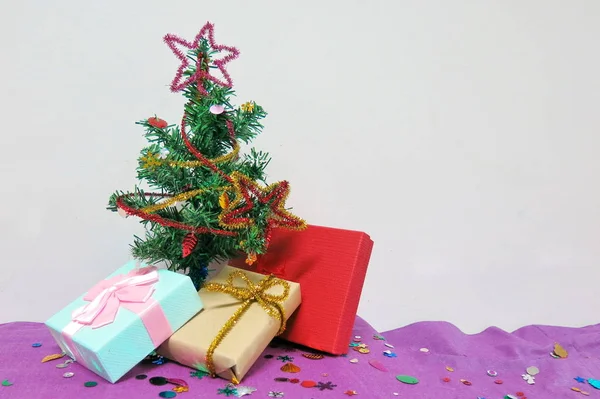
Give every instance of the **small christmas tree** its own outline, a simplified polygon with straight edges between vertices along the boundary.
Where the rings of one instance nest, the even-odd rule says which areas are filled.
[[[180,125],[169,125],[166,121],[155,116],[137,123],[145,128],[149,145],[142,149],[137,170],[138,178],[157,192],[147,193],[137,186],[132,193],[116,192],[110,197],[108,209],[125,216],[134,215],[140,218],[146,229],[145,238],[135,237],[132,249],[135,258],[151,263],[165,261],[170,269],[185,272],[199,289],[206,277],[209,263],[230,258],[242,251],[247,254],[247,262],[251,265],[268,247],[272,228],[281,227],[300,230],[306,227],[306,223],[285,209],[285,202],[290,189],[287,181],[265,185],[265,170],[270,160],[268,154],[253,149],[247,154],[240,154],[240,142],[248,143],[262,131],[260,120],[266,116],[265,110],[254,102],[246,102],[239,107],[234,107],[229,100],[234,94],[231,79],[224,66],[240,54],[236,48],[215,44],[213,24],[207,23],[191,43],[169,33],[163,40],[181,62],[171,86],[172,92],[182,92],[187,100]]]

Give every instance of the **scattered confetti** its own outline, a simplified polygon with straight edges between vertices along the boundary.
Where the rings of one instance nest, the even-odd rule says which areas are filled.
[[[384,340],[386,339],[382,336],[378,334],[374,334],[373,337],[373,339],[378,340]]]
[[[139,380],[143,380],[147,378],[147,375],[145,374],[139,374],[138,376],[137,374],[135,378]]]
[[[448,366],[446,366],[446,370],[450,372],[454,372],[454,369],[452,367]]]
[[[315,381],[307,380],[306,380],[301,382],[301,386],[307,388],[312,388],[318,385],[317,384]]]
[[[491,377],[495,377],[499,374],[496,371],[492,370],[487,370],[487,375]]]
[[[349,396],[353,396],[359,394],[354,390],[348,390],[344,392],[345,394]]]
[[[281,367],[280,370],[284,372],[292,373],[296,373],[301,371],[301,368],[296,365],[292,363],[287,363]]]
[[[153,377],[149,379],[149,381],[152,385],[161,386],[166,385],[167,383],[167,379],[164,377],[156,376],[158,377]]]
[[[199,379],[201,379],[204,377],[209,375],[209,373],[203,370],[196,370],[190,372],[190,377],[195,377]]]
[[[379,361],[375,359],[371,359],[370,361],[369,359],[369,364],[375,368],[381,371],[388,371],[384,364]]]
[[[293,357],[286,355],[282,356],[278,356],[277,359],[277,360],[281,360],[283,362],[291,362],[295,359]]]
[[[334,390],[332,389],[338,386],[334,384],[330,381],[329,381],[324,383],[322,382],[318,382],[316,386],[320,391],[326,390]]]
[[[538,368],[534,366],[531,366],[526,369],[527,374],[531,375],[529,376],[534,376],[540,373]]]
[[[449,382],[452,380],[448,377],[445,377],[441,380],[444,382]]]
[[[286,377],[276,377],[274,380],[274,381],[279,382],[287,382],[290,380]]]
[[[94,381],[88,381],[84,383],[84,386],[87,387],[94,387],[98,385],[98,383]]]
[[[520,397],[524,397],[526,395],[522,392],[520,391],[516,393],[516,396]]]
[[[246,386],[238,386],[237,388],[237,392],[236,396],[238,397],[242,397],[248,395],[250,395],[258,389],[252,387]]]
[[[262,356],[266,359],[270,359],[274,357],[273,355],[269,354]]]
[[[75,374],[72,372],[67,372],[63,374],[63,377],[66,378],[70,378],[74,376]]]
[[[162,356],[157,356],[157,358],[153,359],[152,362],[153,364],[160,365],[164,364],[168,360]]]
[[[187,382],[181,379],[172,378],[168,378],[167,380],[167,384],[168,383],[180,386],[188,386]]]
[[[225,388],[219,388],[216,392],[220,395],[225,395],[226,397],[233,396],[237,394],[237,390],[232,384],[228,384]]]
[[[507,395],[503,398],[506,399],[517,399],[515,396],[511,395]]]
[[[388,343],[384,343],[385,346],[389,348],[394,348],[394,346]]]
[[[295,378],[294,379],[290,379],[289,382],[295,384],[299,383],[300,381],[299,379]]]
[[[567,352],[560,344],[556,343],[554,345],[553,353],[560,358],[566,358],[568,357],[568,353]]]
[[[284,393],[279,391],[270,391],[268,395],[269,397],[276,398],[280,398],[284,397]]]
[[[583,378],[579,376],[573,379],[580,383],[584,383],[586,380]]]
[[[357,335],[358,336],[355,336],[353,340],[356,342],[360,342],[362,339],[362,337]]]
[[[33,342],[32,347],[37,348],[42,346],[42,344],[38,342],[39,343],[34,343]]]
[[[576,387],[573,387],[570,389],[577,392],[581,392],[581,389]]]
[[[389,350],[387,350],[383,352],[383,354],[384,356],[392,358],[397,357],[397,355],[393,352]]]
[[[175,387],[171,390],[177,393],[182,393],[190,391],[188,386],[182,386],[180,385]]]
[[[420,348],[420,351],[424,353],[429,353],[429,349],[427,348]]]
[[[411,376],[405,375],[397,375],[396,378],[399,381],[406,384],[412,384],[410,385],[416,384],[419,382],[417,378]]]
[[[460,382],[464,384],[464,385],[471,386],[472,384],[471,382],[465,379],[461,379]]]
[[[60,363],[55,366],[57,368],[64,368],[68,367],[69,363]]]
[[[43,363],[54,360],[59,359],[65,356],[65,353],[60,353],[62,354],[54,354],[45,356],[41,361]]]
[[[360,352],[362,354],[366,354],[370,352],[371,351],[367,348],[361,348],[357,350],[359,351],[357,352]]]
[[[160,392],[159,395],[162,398],[173,398],[177,396],[177,393],[173,391],[162,391],[164,392]]]
[[[355,364],[359,362],[360,361],[356,358],[352,358],[354,359],[350,359],[349,362]]]
[[[522,377],[527,383],[531,385],[535,384],[535,378],[532,376],[528,374],[523,374]]]
[[[600,380],[594,379],[589,379],[587,380],[588,384],[597,389],[600,389]]]
[[[3,380],[2,382],[2,386],[11,386],[14,385],[10,382],[8,381],[10,380]]]
[[[495,380],[494,383],[499,385],[504,383],[503,382],[503,381],[499,379],[497,380]]]
[[[324,358],[324,355],[320,354],[304,353],[303,352],[302,356],[308,359],[315,360],[319,360]]]

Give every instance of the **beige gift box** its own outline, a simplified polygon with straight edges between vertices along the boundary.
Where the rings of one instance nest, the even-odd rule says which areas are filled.
[[[300,284],[279,279],[274,277],[242,270],[226,265],[222,271],[200,290],[199,294],[204,306],[203,310],[177,331],[157,349],[158,354],[184,365],[201,370],[211,370],[210,360],[206,360],[209,349],[213,346],[212,362],[214,374],[235,383],[239,383],[270,342],[280,332],[281,324],[278,311],[282,310],[286,321],[301,303]],[[289,288],[288,296],[278,301],[273,301],[273,296],[283,296],[286,284]],[[226,286],[230,293],[212,291]],[[267,287],[262,294],[255,294],[262,287]],[[232,317],[241,312],[235,323]],[[219,342],[214,340],[219,336],[223,338]],[[232,327],[227,330],[226,325]]]

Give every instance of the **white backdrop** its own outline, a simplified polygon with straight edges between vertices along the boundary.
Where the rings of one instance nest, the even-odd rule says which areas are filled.
[[[446,320],[471,333],[493,324],[509,330],[531,322],[576,326],[599,322],[594,310],[599,303],[597,285],[600,274],[599,150],[600,58],[597,48],[600,32],[600,2],[595,0],[431,1],[211,1],[23,1],[1,2],[0,46],[1,166],[2,190],[1,225],[0,322],[23,320],[41,321],[129,259],[129,244],[141,228],[135,218],[124,219],[105,210],[108,197],[116,189],[131,190],[135,184],[136,155],[143,144],[143,130],[133,123],[156,113],[171,122],[180,118],[183,99],[167,89],[179,63],[161,39],[170,32],[191,39],[208,19],[216,24],[216,41],[240,48],[241,58],[229,64],[240,102],[255,99],[269,111],[264,133],[253,145],[271,153],[270,180],[289,179],[293,189],[288,204],[310,223],[367,231],[376,242],[358,314],[382,331],[422,320]]]

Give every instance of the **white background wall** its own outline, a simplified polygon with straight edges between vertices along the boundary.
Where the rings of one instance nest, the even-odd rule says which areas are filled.
[[[382,331],[421,320],[448,320],[469,333],[493,324],[509,330],[531,322],[578,326],[597,322],[600,251],[599,125],[600,85],[600,2],[595,0],[433,1],[265,1],[20,1],[0,3],[0,116],[1,169],[0,246],[0,322],[20,320],[42,321],[129,258],[129,242],[141,229],[135,218],[123,219],[104,208],[113,189],[131,190],[135,183],[136,156],[143,145],[143,130],[133,123],[156,113],[173,123],[181,116],[182,97],[167,90],[178,63],[161,39],[169,32],[191,39],[208,19],[216,24],[216,42],[238,46],[243,56],[229,65],[240,101],[256,100],[270,112],[264,133],[254,145],[273,154],[269,180],[290,179],[293,191],[288,203],[310,223],[367,231],[376,243],[358,313]]]

